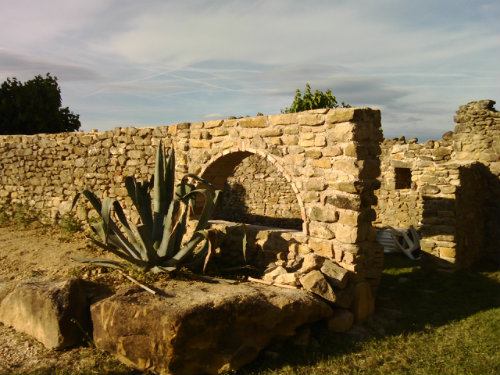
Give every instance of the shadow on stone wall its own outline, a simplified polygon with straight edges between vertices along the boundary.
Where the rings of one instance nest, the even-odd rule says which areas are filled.
[[[497,177],[484,165],[480,163],[474,163],[469,165],[459,167],[459,174],[460,184],[455,191],[455,199],[427,196],[423,196],[423,209],[421,233],[422,237],[422,247],[441,268],[455,268],[469,267],[475,262],[482,259],[490,260],[500,263],[500,183]]]
[[[249,212],[250,210],[245,201],[246,191],[244,187],[240,184],[236,184],[230,185],[226,183],[219,199],[215,214],[215,219],[231,221],[242,223],[258,225],[271,227],[300,230],[302,229],[302,220],[295,218],[274,217],[256,214]]]

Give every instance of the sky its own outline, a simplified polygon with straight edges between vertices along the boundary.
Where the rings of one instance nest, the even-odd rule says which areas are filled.
[[[418,137],[420,141],[441,138],[442,134],[454,128],[453,116],[460,105],[483,99],[500,100],[500,2],[496,0],[468,0],[227,0],[0,0],[0,81],[12,76],[24,81],[48,72],[58,77],[64,105],[79,115],[83,131],[112,129],[118,126],[151,126],[219,119],[234,116],[272,115],[291,105],[297,88],[303,90],[308,82],[314,91],[331,89],[339,102],[343,101],[353,106],[379,108],[382,113],[382,125],[385,137]]]

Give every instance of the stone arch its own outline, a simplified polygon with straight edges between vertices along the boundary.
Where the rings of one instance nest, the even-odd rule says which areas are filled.
[[[237,216],[240,215],[239,220],[234,220],[252,223],[261,223],[265,225],[281,227],[292,229],[302,229],[306,234],[306,217],[304,205],[297,187],[279,161],[273,156],[261,150],[243,147],[235,147],[223,151],[213,156],[202,168],[199,175],[211,183],[217,188],[223,191],[221,201],[227,199],[228,189],[228,179],[233,177],[233,173],[248,158],[257,157],[259,161],[274,168],[276,173],[273,173],[277,181],[276,190],[280,199],[287,199],[286,195],[288,195],[288,200],[294,199],[295,201],[291,206],[296,205],[295,217],[281,217],[271,218],[265,216],[267,211],[262,212],[262,216],[255,213],[258,211],[253,211],[254,207],[244,207],[249,210],[244,218],[241,217],[241,205],[246,203],[238,200],[234,190],[231,193],[233,198],[231,202],[236,210],[233,215]],[[215,216],[216,218],[228,220],[227,215],[219,209]],[[236,188],[242,189],[239,195],[247,193],[242,185]],[[270,184],[267,178],[259,181],[264,184]],[[291,209],[289,215],[294,215]],[[285,198],[279,196],[284,194]],[[229,188],[233,189],[234,185]]]

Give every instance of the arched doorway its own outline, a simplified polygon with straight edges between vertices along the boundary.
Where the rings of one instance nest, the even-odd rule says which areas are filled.
[[[237,151],[223,155],[219,155],[211,161],[201,175],[206,180],[222,191],[214,217],[215,219],[289,229],[302,230],[303,225],[302,212],[302,203],[297,196],[292,184],[285,176],[279,166],[264,155],[247,151]]]

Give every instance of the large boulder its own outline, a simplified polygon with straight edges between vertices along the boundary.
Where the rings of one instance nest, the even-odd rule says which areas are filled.
[[[91,306],[91,313],[94,326],[94,340],[97,347],[112,353],[125,363],[139,369],[159,374],[216,374],[237,369],[255,359],[260,351],[273,342],[293,336],[297,327],[332,316],[332,309],[321,299],[306,291],[245,283],[236,285],[218,284],[172,280],[164,289],[164,293],[153,295],[140,289],[126,289]]]
[[[77,279],[57,280],[39,280],[31,279],[19,283],[2,301],[0,305],[0,322],[22,332],[27,333],[51,349],[59,349],[81,343],[85,333],[90,327],[90,319],[86,293],[82,281]]]

